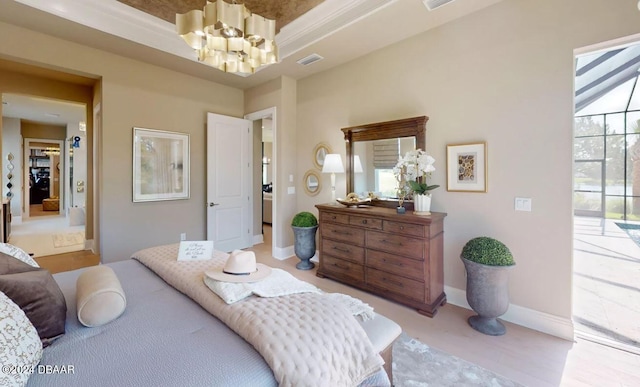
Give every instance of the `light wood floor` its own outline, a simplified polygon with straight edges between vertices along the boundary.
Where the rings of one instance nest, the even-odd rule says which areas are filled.
[[[448,304],[441,308],[433,319],[423,316],[412,309],[328,279],[322,279],[315,276],[316,270],[302,271],[295,269],[298,259],[294,257],[282,261],[272,258],[270,244],[264,243],[252,248],[260,262],[286,270],[298,278],[311,283],[328,292],[340,292],[359,298],[373,306],[376,311],[396,321],[410,335],[433,347],[489,369],[524,385],[533,387],[552,386],[640,386],[640,356],[581,339],[574,342],[561,339],[510,323],[504,322],[508,330],[506,335],[497,337],[484,335],[469,327],[466,320],[475,313],[469,310]],[[265,241],[270,241],[270,228],[264,227]],[[439,386],[438,382],[434,381],[433,386]]]
[[[328,292],[340,292],[359,298],[373,306],[376,311],[395,320],[410,335],[433,347],[491,370],[526,386],[540,387],[547,386],[640,386],[640,356],[581,339],[572,342],[551,336],[517,325],[505,322],[508,330],[506,335],[497,337],[483,335],[469,327],[466,320],[474,312],[448,304],[440,309],[434,318],[422,316],[412,309],[328,279],[322,279],[315,276],[315,269],[303,272],[294,268],[299,259],[295,257],[280,261],[271,257],[271,244],[263,243],[252,248],[260,262],[288,271],[298,278],[311,283]],[[99,256],[80,252],[39,258],[37,262],[55,272],[69,270],[99,263]],[[270,241],[270,229],[265,228],[265,240]],[[435,380],[433,386],[439,386]]]
[[[99,255],[94,254],[89,250],[82,250],[69,253],[54,255],[39,257],[35,257],[34,260],[43,268],[47,269],[53,274],[60,272],[68,271],[90,266],[98,265],[100,263],[100,259]]]

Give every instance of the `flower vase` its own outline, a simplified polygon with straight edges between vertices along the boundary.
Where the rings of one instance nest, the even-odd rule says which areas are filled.
[[[430,210],[431,206],[431,194],[426,193],[424,194],[415,194],[413,198],[414,200],[414,215],[429,215],[431,214]]]

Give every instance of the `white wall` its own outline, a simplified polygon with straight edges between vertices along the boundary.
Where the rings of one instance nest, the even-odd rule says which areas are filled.
[[[312,167],[311,153],[317,142],[327,142],[344,157],[345,149],[340,127],[425,115],[430,117],[427,126],[427,151],[437,159],[431,182],[442,186],[433,192],[433,210],[448,213],[445,222],[445,282],[451,298],[462,304],[465,285],[464,269],[459,257],[463,244],[473,237],[487,235],[503,241],[513,252],[518,265],[511,272],[510,296],[513,310],[569,328],[572,311],[572,149],[574,50],[581,47],[640,32],[640,13],[634,0],[507,0],[451,23],[393,45],[337,68],[298,81],[298,174]],[[446,192],[445,145],[478,141],[488,142],[488,193]],[[318,197],[299,196],[299,210],[312,210],[314,204],[330,201],[330,190],[324,188]],[[514,212],[514,197],[528,197],[533,199],[533,212]],[[337,196],[345,193],[345,176],[337,177]]]

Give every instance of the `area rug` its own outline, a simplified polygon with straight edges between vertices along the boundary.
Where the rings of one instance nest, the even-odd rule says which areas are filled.
[[[619,227],[628,234],[631,239],[639,246],[640,246],[640,224],[620,223],[616,222],[616,225]]]
[[[434,386],[442,387],[477,386],[523,386],[481,367],[456,357],[430,347],[403,332],[394,345],[393,350],[393,368],[394,386],[401,387]]]
[[[56,234],[52,235],[54,247],[57,248],[83,244],[84,242],[84,232],[74,232],[76,233]]]

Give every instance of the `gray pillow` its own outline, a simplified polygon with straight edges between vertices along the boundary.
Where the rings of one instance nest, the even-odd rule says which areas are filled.
[[[52,276],[47,270],[31,266],[10,256],[0,255],[0,268],[9,268],[13,272],[0,274],[0,290],[22,309],[31,322],[35,327],[44,347],[48,346],[53,340],[65,333],[65,324],[67,307],[64,295]]]

